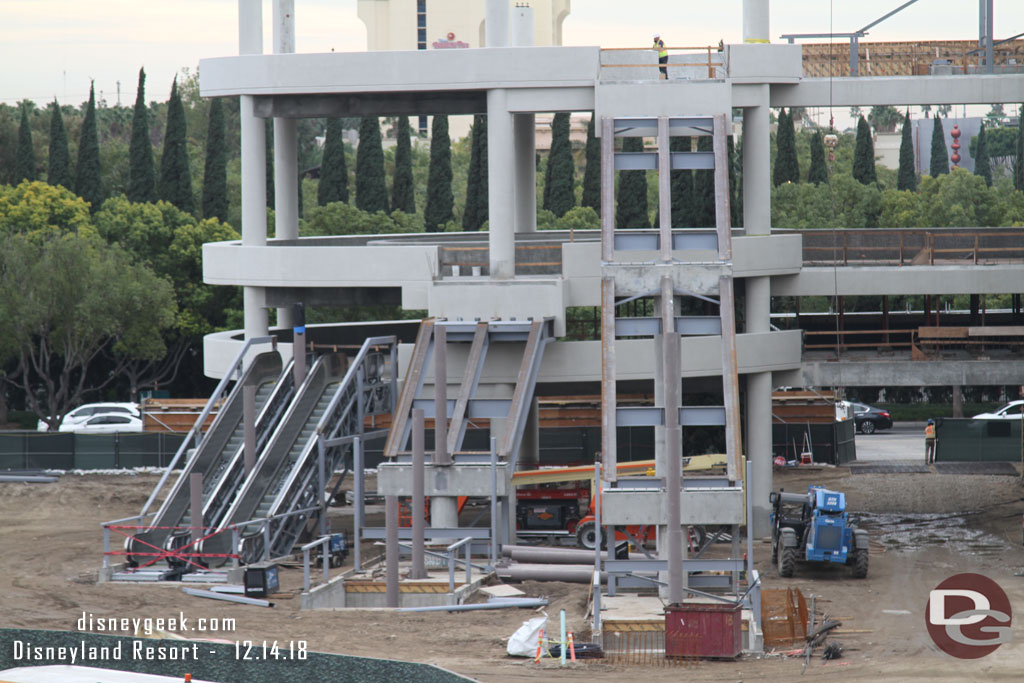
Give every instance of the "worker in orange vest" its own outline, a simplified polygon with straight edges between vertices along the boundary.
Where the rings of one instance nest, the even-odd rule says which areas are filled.
[[[929,419],[925,428],[926,464],[933,464],[935,457],[936,430],[934,420]]]
[[[661,79],[667,79],[668,77],[667,67],[668,59],[668,52],[663,41],[661,39],[660,33],[655,33],[653,37],[653,49],[658,50],[658,61],[661,66],[659,67]]]

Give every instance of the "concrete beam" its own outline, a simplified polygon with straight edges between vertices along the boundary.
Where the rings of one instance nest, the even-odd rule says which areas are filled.
[[[680,491],[680,518],[683,525],[727,525],[744,523],[744,497],[742,487]],[[610,525],[664,525],[667,519],[665,494],[664,490],[604,489],[602,501],[602,523]]]
[[[621,118],[635,116],[704,116],[720,113],[730,113],[732,108],[731,86],[724,81],[670,81],[664,82],[653,80],[649,82],[633,82],[599,83],[595,89],[595,108],[597,116]]]
[[[943,359],[934,361],[898,361],[877,359],[868,361],[804,361],[801,366],[802,386],[955,386],[1017,384],[1024,373],[1024,360],[1002,360],[974,361]]]
[[[996,294],[1017,293],[1021,291],[1021,265],[1008,263],[980,266],[960,265],[908,266],[818,267],[805,268],[796,276],[772,278],[772,296],[855,295],[902,295],[963,294]]]
[[[453,465],[443,466],[427,463],[424,467],[425,475],[424,490],[425,496],[491,496],[491,465]],[[412,465],[405,463],[382,463],[378,470],[378,493],[382,495],[411,496],[413,488],[413,478]],[[497,495],[506,496],[512,489],[508,482],[509,476],[507,463],[498,464]]]
[[[805,78],[797,85],[776,85],[771,87],[770,106],[774,108],[801,106],[805,107],[830,105],[835,107],[893,105],[900,109],[903,105],[982,104],[1018,102],[1024,89],[1024,74],[1002,74],[998,75],[832,78]]]
[[[653,260],[649,263],[606,264],[601,267],[602,275],[614,279],[616,293],[622,295],[632,295],[647,294],[660,291],[662,277],[668,277],[672,279],[674,289],[677,293],[686,292],[708,296],[717,296],[721,277],[731,275],[731,268],[726,264],[688,264],[684,267],[679,267],[672,264],[656,264]]]

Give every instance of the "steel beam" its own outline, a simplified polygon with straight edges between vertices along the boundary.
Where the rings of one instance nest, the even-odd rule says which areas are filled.
[[[475,395],[482,371],[488,347],[488,325],[485,321],[476,324],[469,353],[463,375],[460,392],[451,415],[451,422],[448,437],[448,452],[453,453],[461,450],[465,434],[467,423],[465,419],[469,400]]]

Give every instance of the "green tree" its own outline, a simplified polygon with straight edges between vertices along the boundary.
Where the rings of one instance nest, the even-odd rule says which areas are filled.
[[[896,127],[903,119],[896,108],[890,105],[872,106],[868,116],[868,120],[871,125],[876,131],[889,133],[894,132]]]
[[[875,164],[874,146],[870,126],[862,115],[858,120],[853,166],[853,178],[864,184],[873,184],[877,182],[877,174]]]
[[[424,225],[427,232],[439,232],[444,230],[445,224],[454,219],[453,210],[451,146],[448,130],[448,115],[435,115],[432,122],[432,129],[429,170],[427,185],[427,200],[424,212]]]
[[[829,178],[825,158],[825,153],[822,134],[816,130],[810,141],[810,165],[808,173],[808,182],[816,184],[827,183]]]
[[[600,215],[601,207],[601,188],[600,175],[601,153],[600,143],[595,134],[595,118],[593,114],[588,124],[585,157],[586,164],[583,179],[581,206],[590,207]]]
[[[978,138],[974,160],[975,165],[974,174],[981,177],[985,180],[986,186],[991,187],[992,183],[992,171],[986,144],[986,130],[984,122],[982,122]]]
[[[787,114],[784,108],[780,110],[777,131],[777,153],[773,175],[773,182],[775,186],[788,182],[799,183],[800,179],[799,165],[797,154],[794,124],[792,116]]]
[[[696,227],[713,227],[717,225],[716,212],[714,170],[698,170],[694,172],[693,211],[692,225]],[[697,151],[713,152],[713,142],[711,136],[706,135],[697,137]]]
[[[24,180],[32,181],[36,178],[35,157],[33,146],[31,127],[29,121],[28,105],[24,104],[20,107],[21,117],[18,134],[18,142],[16,154],[15,173],[14,183],[16,184]]]
[[[615,223],[617,228],[630,228],[647,229],[651,227],[648,211],[647,188],[646,172],[641,170],[621,171],[619,177]],[[643,151],[643,140],[639,137],[625,137],[622,143],[622,152],[638,152]]]
[[[223,222],[227,222],[228,208],[227,169],[227,154],[223,102],[221,98],[215,98],[210,102],[202,196],[202,215],[206,218],[216,218]]]
[[[932,118],[933,124],[933,132],[931,142],[930,175],[937,178],[940,175],[949,173],[948,151],[946,146],[942,120],[938,115]]]
[[[70,155],[66,130],[63,122],[63,118],[59,104],[55,99],[51,106],[49,152],[47,182],[51,185],[72,188],[72,182],[70,168]]]
[[[155,170],[149,124],[149,113],[145,100],[145,70],[140,68],[138,79],[137,93],[131,127],[131,140],[129,149],[130,169],[130,180],[126,195],[132,202],[153,202],[157,200]]]
[[[670,174],[672,227],[677,228],[692,227],[694,210],[693,185],[693,172],[687,168],[678,170],[672,170]],[[675,152],[691,152],[692,138],[688,136],[670,138],[670,151]]]
[[[188,152],[185,113],[175,78],[172,82],[172,87],[167,107],[167,119],[161,165],[159,196],[186,213],[193,213],[195,209]]]
[[[326,133],[317,197],[318,205],[323,206],[335,202],[348,202],[349,198],[348,185],[348,174],[345,157],[343,120],[339,118],[331,118],[327,120]]]
[[[90,84],[90,94],[82,126],[78,153],[77,172],[74,191],[89,203],[93,212],[98,211],[104,199],[101,176],[100,154],[95,101],[94,84]]]
[[[911,128],[911,122],[908,109],[904,120],[902,129],[901,144],[899,153],[898,190],[917,191],[917,178]]]
[[[489,201],[487,145],[487,115],[475,115],[472,130],[472,141],[470,161],[468,170],[467,179],[465,207],[462,219],[462,226],[464,231],[478,231],[488,219]]]
[[[552,141],[547,166],[542,208],[552,211],[556,217],[561,217],[575,205],[574,183],[575,179],[575,164],[573,160],[570,139],[570,115],[566,113],[556,113],[551,121]]]
[[[391,211],[402,211],[408,214],[416,214],[414,179],[412,163],[411,138],[411,129],[408,116],[400,116],[397,122],[397,135],[394,159],[395,166],[392,186]],[[481,119],[486,123],[486,116],[478,116],[477,119]],[[474,123],[474,134],[476,127],[480,123]],[[486,176],[483,184],[486,189]]]
[[[388,196],[385,176],[382,143],[378,118],[374,116],[364,116],[360,126],[356,163],[355,192],[356,207],[371,213],[380,211],[388,213]]]

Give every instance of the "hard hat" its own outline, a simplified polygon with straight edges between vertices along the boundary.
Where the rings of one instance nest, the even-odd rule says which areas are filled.
[[[655,33],[653,37],[656,40],[660,38],[661,36],[661,34],[659,33]]]
[[[934,420],[933,419],[929,419],[927,423],[928,425],[934,424]]]

